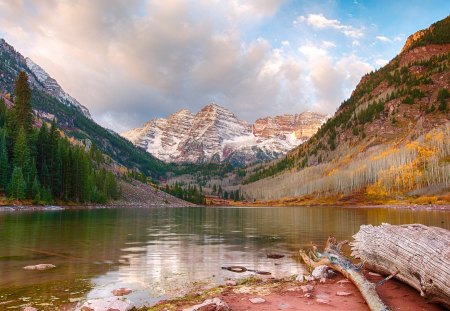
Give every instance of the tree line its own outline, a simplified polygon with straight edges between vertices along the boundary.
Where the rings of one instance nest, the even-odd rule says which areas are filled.
[[[164,189],[165,192],[170,194],[183,200],[196,204],[206,204],[205,195],[204,197],[203,191],[201,185],[198,189],[196,185],[189,185],[186,187],[182,187],[182,185],[177,182],[176,183],[172,185],[166,184],[166,185]]]
[[[81,203],[105,203],[108,199],[119,199],[120,193],[116,178],[113,173],[105,169],[103,154],[93,145],[88,152],[85,146],[71,144],[61,133],[57,127],[54,119],[50,126],[43,121],[39,129],[36,125],[31,103],[31,90],[26,73],[21,71],[16,81],[14,93],[14,106],[8,110],[3,99],[0,99],[0,191],[13,200],[31,199],[35,203],[43,203],[48,204],[57,200]]]

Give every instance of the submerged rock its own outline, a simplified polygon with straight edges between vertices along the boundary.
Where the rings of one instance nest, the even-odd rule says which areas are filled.
[[[229,311],[231,310],[226,302],[225,302],[218,298],[214,298],[212,299],[208,299],[203,302],[203,303],[187,308],[183,309],[183,311]]]
[[[56,266],[52,264],[38,264],[36,265],[32,265],[23,267],[23,269],[28,270],[46,270],[55,268]]]
[[[125,288],[118,288],[120,289],[116,289],[112,291],[112,294],[115,296],[122,296],[130,294],[132,291],[131,289]]]

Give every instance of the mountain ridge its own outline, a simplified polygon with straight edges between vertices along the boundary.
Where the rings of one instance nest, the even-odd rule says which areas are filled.
[[[366,198],[412,195],[419,193],[437,194],[449,188],[450,164],[448,160],[450,153],[449,139],[450,131],[449,103],[450,95],[450,34],[445,30],[450,28],[450,16],[421,32],[419,36],[410,37],[401,52],[386,65],[376,71],[365,75],[347,100],[342,103],[332,118],[328,120],[308,142],[290,152],[284,157],[267,165],[247,171],[243,189],[249,199],[268,200],[306,196],[349,195],[360,191]]]
[[[14,65],[27,73],[31,84],[33,87],[45,93],[58,99],[63,104],[67,106],[71,106],[80,111],[85,117],[92,118],[88,109],[67,93],[64,90],[55,79],[50,76],[45,70],[29,58],[24,56],[15,50],[15,48],[9,44],[2,38],[0,38],[0,58],[4,53],[9,55],[16,63]],[[3,75],[0,82],[6,92],[13,94],[13,89],[14,79],[6,79]],[[6,61],[6,68],[12,69]],[[0,71],[5,71],[5,68],[0,68]],[[16,70],[15,75],[17,76],[19,72]]]
[[[183,109],[171,115],[167,119],[161,118],[152,119],[142,126],[120,134],[136,145],[143,148],[160,159],[168,162],[189,163],[221,162],[226,161],[241,165],[276,158],[307,140],[328,117],[318,113],[308,112],[292,115],[287,114],[282,116],[260,118],[252,124],[238,118],[229,110],[215,103],[211,103],[202,108],[198,113],[194,114],[187,109]]]

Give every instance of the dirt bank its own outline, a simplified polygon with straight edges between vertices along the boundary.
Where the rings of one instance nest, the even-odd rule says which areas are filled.
[[[314,287],[311,291],[304,291],[306,283],[301,283],[294,280],[253,279],[234,286],[224,286],[213,289],[200,294],[192,294],[177,300],[166,301],[150,308],[142,308],[141,310],[161,311],[166,310],[180,310],[202,302],[206,299],[218,298],[226,302],[233,311],[255,310],[262,311],[285,310],[340,310],[365,311],[370,310],[361,295],[355,286],[340,275],[321,283],[315,281],[307,283]],[[379,295],[392,310],[422,310],[435,311],[446,310],[438,305],[428,303],[412,288],[396,280],[392,279],[378,288]],[[368,279],[374,282],[380,281],[383,277],[367,274]],[[265,301],[259,303],[251,303],[251,298],[261,298]]]

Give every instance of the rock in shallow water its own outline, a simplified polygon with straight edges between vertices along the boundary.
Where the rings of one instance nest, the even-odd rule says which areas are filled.
[[[116,289],[112,291],[112,294],[115,296],[122,296],[130,294],[132,291],[131,289],[125,288],[118,288],[120,289]]]
[[[32,265],[23,267],[23,269],[28,270],[46,270],[55,268],[56,266],[52,264],[38,264],[36,265]]]

